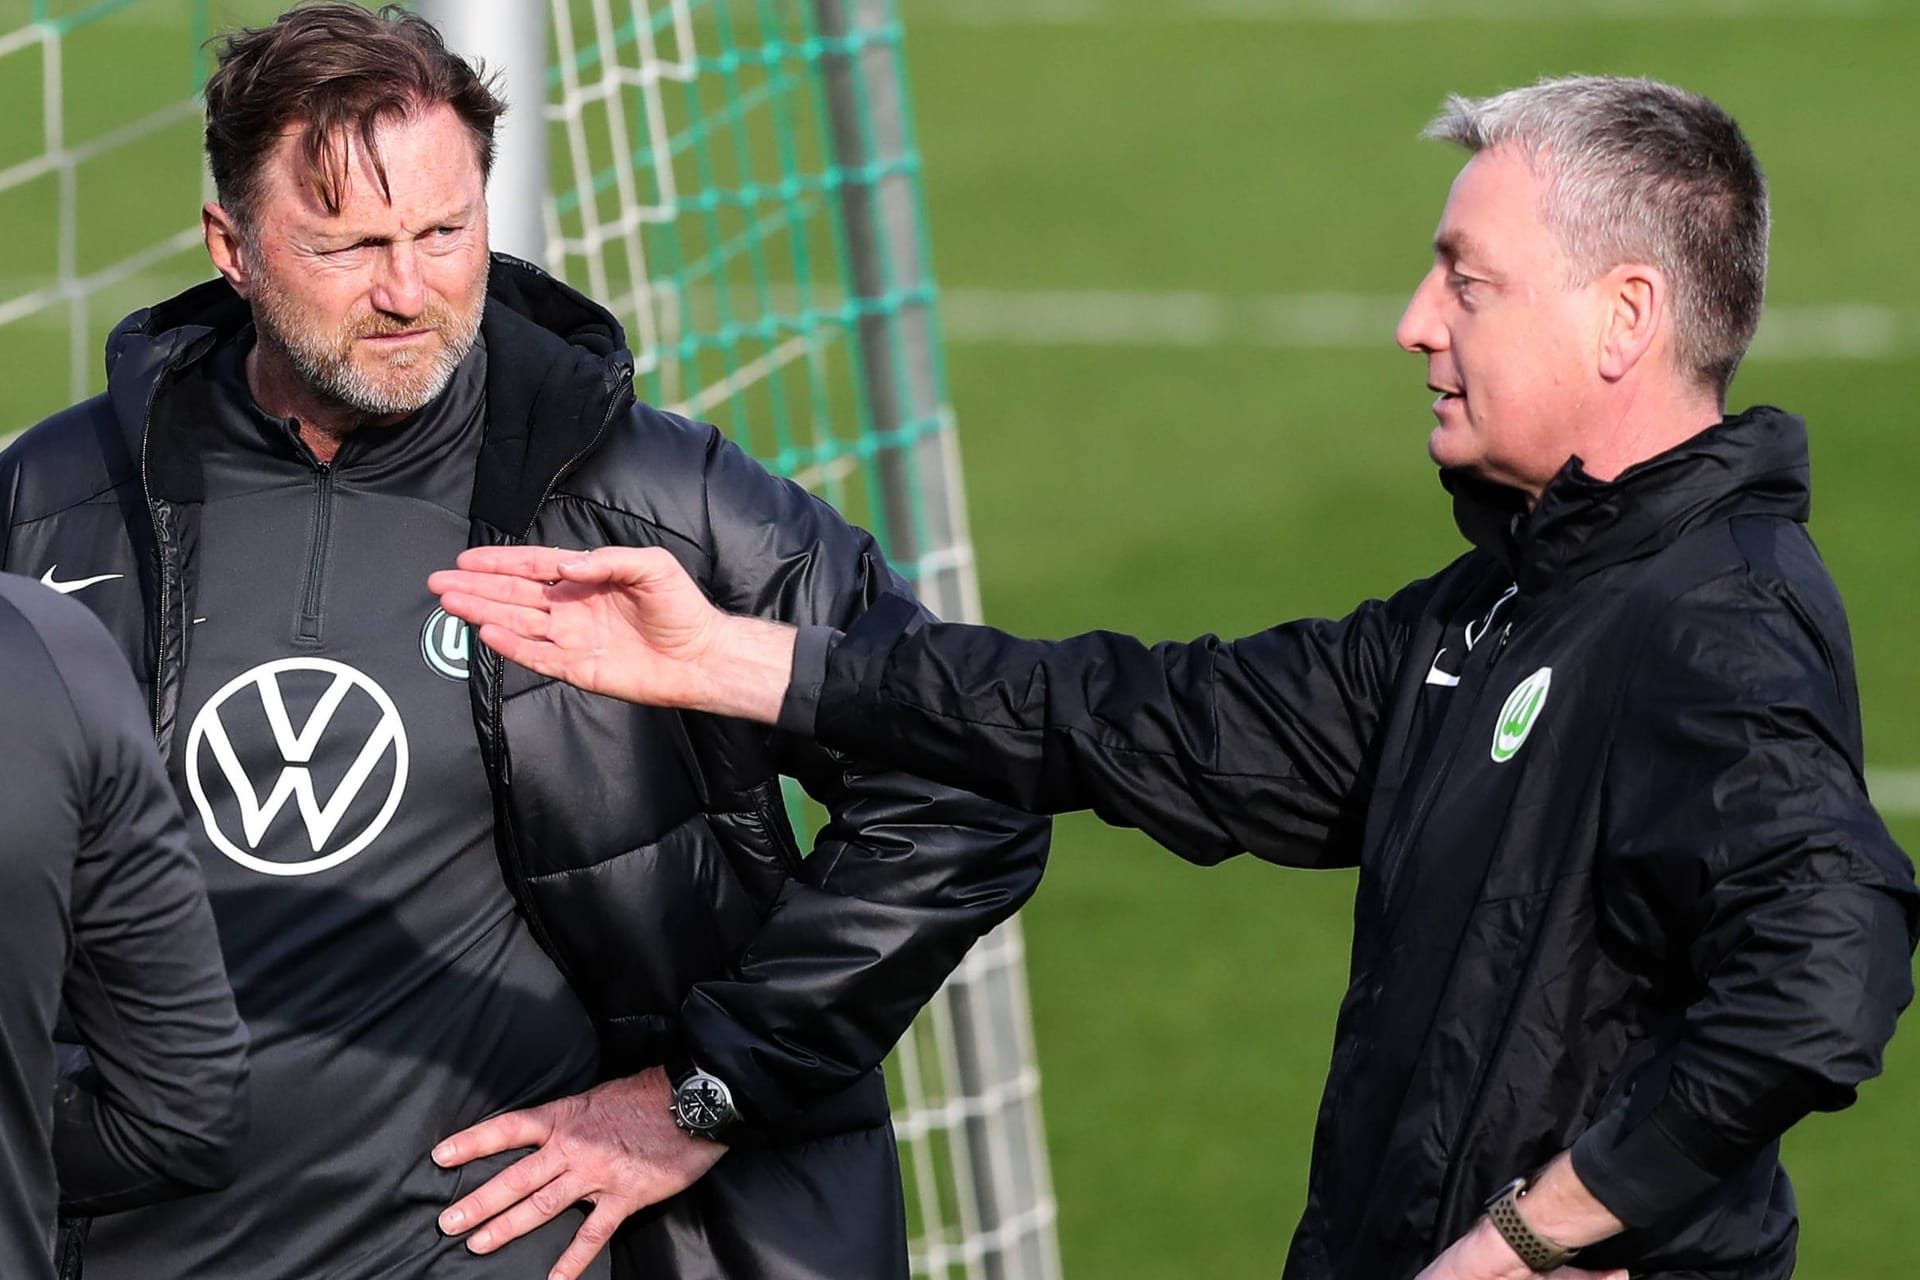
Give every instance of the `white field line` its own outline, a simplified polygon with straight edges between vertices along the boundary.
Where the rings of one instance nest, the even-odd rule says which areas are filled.
[[[1237,295],[1190,291],[1043,291],[952,288],[941,292],[945,336],[954,343],[1047,346],[1176,347],[1238,346],[1282,350],[1386,350],[1406,299],[1403,295],[1340,293]],[[1812,306],[1775,305],[1766,309],[1750,358],[1757,360],[1868,360],[1897,358],[1920,351],[1920,313],[1870,303]]]
[[[1392,296],[1343,293],[1237,296],[1191,291],[1157,293],[1124,291],[1018,291],[954,288],[940,293],[945,335],[952,342],[1004,345],[1204,348],[1223,344],[1289,350],[1333,349],[1382,350],[1388,345],[1404,299]],[[1751,358],[1880,359],[1920,352],[1920,314],[1872,304],[1769,307]],[[1870,769],[1869,786],[1877,807],[1887,816],[1920,816],[1920,769]],[[181,280],[126,272],[121,264],[81,283],[83,288],[128,282],[175,289]],[[784,363],[805,353],[807,341],[796,338],[761,359],[764,364]],[[188,248],[196,229],[153,247],[143,258]],[[768,372],[757,364],[735,376],[749,382]],[[703,394],[685,408],[710,408],[715,397]],[[55,286],[43,304],[65,295]],[[0,447],[10,441],[11,433],[0,430]]]
[[[1557,25],[1570,23],[1782,19],[1854,19],[1898,12],[1897,0],[968,0],[964,3],[931,3],[910,8],[906,17],[910,28],[935,26],[1012,27],[1156,25],[1190,25],[1208,22],[1281,25],[1312,22],[1375,23],[1434,21],[1506,22],[1533,25]]]
[[[1920,769],[1869,769],[1867,773],[1868,788],[1876,807],[1882,815],[1904,817],[1920,816]]]
[[[1801,20],[1846,19],[1900,13],[1906,0],[925,0],[905,6],[907,30],[947,27],[1174,25],[1212,22],[1268,24],[1463,21],[1545,25],[1576,23],[1712,20],[1723,21],[1788,18]],[[181,0],[144,0],[109,15],[100,25],[119,30],[163,32],[183,38],[190,27],[188,5]],[[284,4],[215,5],[214,30],[268,21]],[[0,33],[0,54],[47,37],[41,24],[28,23]],[[730,10],[742,21],[759,16],[752,0],[730,0]]]
[[[1193,348],[1235,346],[1282,350],[1382,350],[1388,347],[1407,296],[1336,291],[1246,295],[1184,290],[1010,290],[955,287],[940,290],[939,302],[946,339],[960,344]],[[1757,360],[1868,360],[1901,358],[1920,352],[1920,311],[1869,303],[1767,306],[1750,358]],[[69,319],[59,303],[112,286],[144,302],[158,299],[210,274],[203,270],[168,273],[146,271],[156,261],[192,248],[200,236],[197,225],[91,276],[65,284],[42,277],[0,277],[0,324],[65,330]],[[785,314],[802,310],[798,292],[775,286],[765,301]],[[839,305],[838,295],[815,287],[809,306],[829,310]],[[781,350],[783,361],[801,352]]]

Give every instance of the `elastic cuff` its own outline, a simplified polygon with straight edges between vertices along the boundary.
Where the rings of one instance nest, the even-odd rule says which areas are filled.
[[[861,752],[885,745],[885,732],[872,715],[888,670],[888,657],[901,639],[924,626],[928,617],[915,599],[889,592],[877,598],[829,648],[822,693],[813,724],[814,736],[828,745]]]
[[[814,736],[821,690],[825,680],[828,656],[840,633],[829,626],[802,626],[797,629],[790,682],[778,715],[777,726],[782,731],[804,737]]]
[[[1685,1139],[1699,1123],[1669,1095],[1642,1118],[1630,1121],[1630,1108],[1624,1103],[1615,1107],[1576,1141],[1570,1151],[1574,1171],[1593,1196],[1630,1228],[1651,1228],[1682,1212],[1711,1191],[1727,1176],[1704,1166],[1696,1144]]]

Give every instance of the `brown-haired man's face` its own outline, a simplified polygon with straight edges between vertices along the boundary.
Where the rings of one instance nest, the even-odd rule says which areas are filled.
[[[389,185],[383,194],[371,162],[353,138],[340,211],[329,215],[306,172],[298,134],[283,137],[264,167],[253,215],[255,231],[246,289],[261,341],[278,347],[300,378],[312,391],[360,413],[386,418],[413,412],[438,396],[474,342],[484,301],[488,264],[485,186],[474,139],[449,106],[441,105],[383,124],[375,136]]]

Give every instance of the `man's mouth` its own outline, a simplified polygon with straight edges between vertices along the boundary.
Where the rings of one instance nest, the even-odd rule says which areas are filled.
[[[1435,401],[1433,407],[1437,412],[1448,403],[1460,401],[1464,398],[1464,391],[1431,382],[1427,384],[1429,390],[1438,393],[1438,397]]]

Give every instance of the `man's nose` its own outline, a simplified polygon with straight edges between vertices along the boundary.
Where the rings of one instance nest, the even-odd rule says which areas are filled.
[[[418,248],[408,241],[397,240],[387,246],[380,256],[370,300],[373,306],[384,313],[408,319],[416,318],[426,307],[426,292]]]
[[[1437,268],[1424,277],[1413,293],[1396,327],[1395,340],[1402,349],[1412,353],[1427,353],[1444,348],[1446,344],[1446,331],[1439,318],[1433,291],[1439,286],[1440,272]]]

